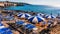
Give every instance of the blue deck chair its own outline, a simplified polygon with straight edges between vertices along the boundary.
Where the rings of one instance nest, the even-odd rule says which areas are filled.
[[[11,30],[8,30],[6,34],[13,34]]]
[[[8,32],[5,31],[0,34],[6,34]]]
[[[17,22],[16,23],[16,24],[21,25],[25,24],[24,23],[24,21],[19,21]]]
[[[2,28],[1,30],[0,28],[1,31],[5,31],[9,29],[10,28]]]
[[[31,25],[32,24],[28,24],[24,26],[26,30],[27,29],[31,26]]]
[[[0,29],[0,33],[6,32],[5,31]]]
[[[4,33],[7,29],[6,28],[2,28],[1,30],[0,28],[0,33]]]
[[[36,27],[34,25],[30,25],[32,26],[28,27],[29,30],[31,30]]]
[[[1,30],[0,28],[0,33],[5,34],[12,34],[12,31],[8,28],[2,28]]]

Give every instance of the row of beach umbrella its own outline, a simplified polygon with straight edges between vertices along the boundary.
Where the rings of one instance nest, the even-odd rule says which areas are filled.
[[[19,16],[17,17],[29,19],[31,21],[30,17],[31,18],[34,18],[32,19],[34,22],[34,19],[38,20],[39,17],[41,19],[44,18],[42,19],[47,18],[57,18],[55,16],[51,15],[47,15],[40,13],[39,13],[35,16],[36,15],[33,16],[27,13],[20,13],[16,15]],[[11,16],[8,15],[2,18],[7,18],[9,20],[13,20],[14,18],[15,17]],[[1,18],[3,16],[1,15],[0,15]],[[40,22],[40,21],[39,20],[39,22]]]
[[[28,17],[32,16],[31,14],[28,14],[28,13],[19,13],[17,16],[21,18],[28,18]],[[56,18],[56,16],[53,15],[45,15],[46,14],[38,13],[36,16],[40,16],[40,17],[43,17],[45,15],[45,18]],[[35,16],[35,15],[34,15]]]
[[[28,19],[29,22],[31,22],[31,23],[39,23],[46,20],[44,18],[50,18],[53,19],[53,18],[57,18],[55,16],[52,15],[45,15],[46,14],[38,13],[36,16],[35,15],[33,16],[27,13],[19,13],[19,14],[17,14],[17,15],[19,18],[25,18]],[[9,16],[8,15],[6,17],[3,18],[7,18],[8,20],[13,20],[13,16]],[[43,22],[43,23],[46,23],[46,22]],[[44,15],[45,15],[45,16]],[[44,16],[44,17],[43,17]]]
[[[40,13],[35,16],[36,15],[33,16],[27,13],[19,13],[17,16],[21,18],[26,18],[31,22],[35,22],[33,23],[38,22],[36,23],[46,20],[44,18],[51,18],[49,19],[57,18],[55,16],[51,15],[45,15],[45,17],[43,17],[44,15],[45,14]]]

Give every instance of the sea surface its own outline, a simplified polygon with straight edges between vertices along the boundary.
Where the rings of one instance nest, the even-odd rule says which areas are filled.
[[[51,13],[56,16],[56,14],[57,16],[59,12],[60,14],[60,8],[50,6],[42,5],[25,5],[23,6],[15,6],[7,7],[4,9],[9,10],[22,10],[30,12],[33,11],[34,12],[38,12],[47,14],[51,14]]]

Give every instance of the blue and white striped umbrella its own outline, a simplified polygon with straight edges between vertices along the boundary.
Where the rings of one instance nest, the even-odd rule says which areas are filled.
[[[51,15],[46,15],[45,19],[46,18],[57,18],[55,16]]]
[[[37,16],[44,16],[46,14],[38,13]]]
[[[16,15],[21,18],[27,18],[31,16],[30,14],[26,13],[23,13]]]
[[[32,16],[28,18],[29,21],[35,23],[37,22],[38,23],[44,20],[45,19],[40,16]]]

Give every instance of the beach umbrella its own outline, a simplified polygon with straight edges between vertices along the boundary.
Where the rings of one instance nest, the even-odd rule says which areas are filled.
[[[34,23],[38,23],[44,20],[45,19],[40,16],[32,16],[28,18],[29,21]]]
[[[30,14],[26,13],[23,13],[16,15],[21,18],[27,18],[31,16]]]
[[[45,18],[45,15],[47,14],[38,13],[37,16],[41,16],[41,17]]]
[[[46,15],[45,18],[57,18],[55,16],[51,15]]]
[[[44,16],[46,14],[38,13],[37,16]]]

